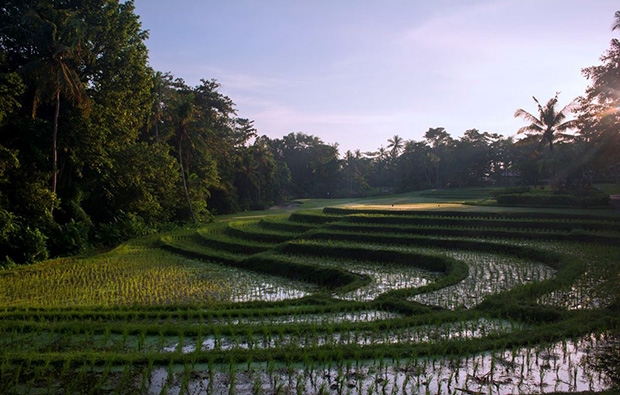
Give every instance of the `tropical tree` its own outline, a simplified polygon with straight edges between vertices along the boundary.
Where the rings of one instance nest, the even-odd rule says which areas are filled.
[[[32,110],[32,117],[35,118],[38,105],[43,100],[53,99],[55,106],[53,121],[52,144],[52,193],[56,194],[57,186],[58,163],[57,142],[61,95],[81,105],[89,103],[86,89],[79,76],[77,70],[80,60],[80,48],[82,37],[82,24],[79,18],[69,10],[55,9],[50,5],[42,3],[41,8],[30,8],[24,16],[23,27],[29,32],[32,49],[35,54],[35,59],[24,65],[21,70],[28,78],[34,80],[35,86]]]
[[[369,188],[366,178],[367,178],[370,172],[371,160],[363,155],[359,149],[352,152],[349,150],[345,153],[342,161],[342,171],[343,191],[346,196],[363,196]]]
[[[183,190],[191,218],[196,223],[199,216],[206,213],[206,201],[210,194],[209,188],[221,180],[220,174],[228,172],[221,163],[227,163],[229,159],[234,158],[235,120],[231,116],[235,114],[234,105],[231,99],[218,92],[220,85],[214,80],[201,80],[201,84],[191,88],[181,79],[177,79],[172,83],[173,90],[169,92],[170,100],[166,107],[168,113],[164,125],[166,140],[170,141],[175,147],[182,175]],[[201,204],[203,209],[193,210]],[[189,171],[190,163],[194,170]]]
[[[602,64],[583,69],[582,73],[590,81],[590,85],[586,90],[586,95],[579,99],[580,104],[579,113],[580,129],[578,135],[581,140],[589,146],[590,150],[586,154],[595,169],[601,174],[613,177],[616,181],[620,183],[620,40],[612,38],[610,47],[600,58]],[[615,13],[616,21],[613,29],[620,29],[620,11]]]
[[[562,132],[577,127],[577,121],[573,120],[565,121],[568,113],[572,110],[574,103],[569,104],[559,111],[556,110],[559,92],[557,92],[555,96],[548,101],[544,107],[540,103],[534,96],[533,99],[536,103],[538,107],[538,117],[523,109],[519,109],[515,112],[514,117],[520,117],[531,123],[519,129],[517,133],[530,133],[528,137],[533,138],[539,134],[541,137],[540,144],[548,143],[550,152],[553,152],[553,144],[558,135],[561,137],[566,137],[568,136],[559,132]]]
[[[403,139],[398,135],[394,135],[392,138],[388,139],[388,144],[387,148],[391,150],[390,151],[391,159],[394,161],[402,151],[403,147]]]
[[[146,131],[148,135],[152,130],[154,142],[158,143],[160,139],[159,127],[163,120],[165,110],[164,106],[166,105],[166,94],[170,91],[173,78],[170,73],[163,73],[157,70],[152,76],[152,82],[151,93],[153,102],[151,107],[151,111],[146,122]]]
[[[175,140],[183,186],[184,193],[192,220],[195,224],[198,221],[195,215],[189,194],[185,168],[183,158],[183,144],[185,140],[190,138],[190,123],[193,122],[196,116],[196,111],[194,103],[194,96],[192,91],[188,89],[181,89],[177,94],[177,99],[172,110],[172,116],[175,129]]]
[[[435,128],[429,128],[424,135],[424,139],[430,147],[430,150],[426,153],[425,166],[431,168],[430,172],[434,173],[434,187],[438,188],[445,184],[445,177],[443,175],[449,168],[449,164],[454,155],[454,140],[446,130],[442,127]]]

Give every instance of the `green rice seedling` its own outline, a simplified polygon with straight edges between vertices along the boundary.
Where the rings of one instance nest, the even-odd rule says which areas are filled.
[[[263,393],[262,382],[259,376],[256,376],[253,383],[252,389],[252,393],[255,395],[262,395]]]
[[[46,262],[26,268],[14,269],[12,276],[0,276],[0,304],[6,306],[54,307],[54,306],[148,304],[174,301],[185,302],[197,301],[210,302],[220,289],[217,284],[204,277],[202,268],[198,265],[159,251],[134,252],[121,249],[99,258],[65,260]]]
[[[304,386],[305,381],[302,375],[297,375],[296,380],[296,385],[295,387],[296,395],[303,395],[305,392],[305,384]]]

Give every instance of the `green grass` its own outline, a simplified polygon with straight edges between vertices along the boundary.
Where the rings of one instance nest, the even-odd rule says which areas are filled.
[[[610,183],[605,183],[603,184],[596,184],[595,187],[610,195],[620,195],[620,184]]]

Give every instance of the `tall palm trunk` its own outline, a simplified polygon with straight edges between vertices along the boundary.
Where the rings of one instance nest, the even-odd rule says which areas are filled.
[[[155,128],[155,142],[158,143],[159,141],[159,132],[158,128],[160,116],[160,109],[158,108],[156,113]]]
[[[184,190],[189,210],[194,224],[196,224],[197,220],[195,215],[193,209],[189,195],[186,178],[185,171],[182,158],[182,142],[183,138],[181,137],[178,141],[178,156],[182,178]]]
[[[55,97],[55,107],[54,120],[52,140],[52,175],[52,192],[55,196],[57,189],[57,141],[58,123],[60,103],[60,90],[57,90]],[[54,205],[53,201],[51,209],[53,212]]]

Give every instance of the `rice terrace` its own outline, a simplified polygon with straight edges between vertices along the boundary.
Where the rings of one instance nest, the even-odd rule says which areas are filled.
[[[107,253],[81,258],[61,258],[0,273],[1,387],[4,393],[149,393],[360,394],[491,394],[602,391],[618,380],[618,257],[620,253],[620,216],[610,210],[562,210],[467,206],[443,201],[440,192],[422,198],[419,193],[305,210],[326,201],[302,201],[300,207],[255,213],[251,216],[225,217],[206,226],[133,239]]]
[[[402,395],[620,394],[620,13],[617,0],[460,1],[386,0],[325,1],[3,0],[0,6],[0,395]]]

